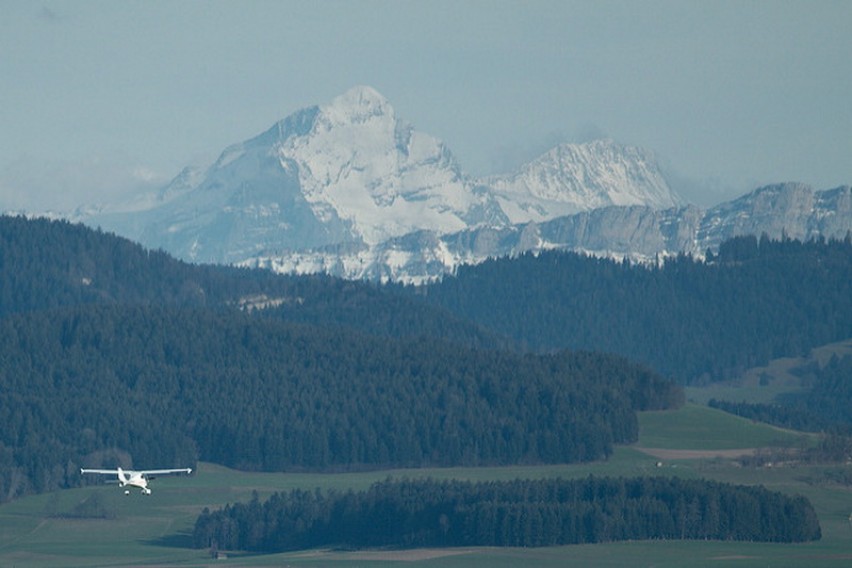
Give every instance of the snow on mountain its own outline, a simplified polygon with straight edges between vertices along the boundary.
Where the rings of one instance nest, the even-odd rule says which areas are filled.
[[[609,206],[645,205],[664,210],[681,204],[681,200],[667,184],[653,155],[641,148],[619,145],[611,140],[598,140],[583,144],[561,144],[521,168],[518,172],[507,175],[484,178],[480,183],[490,188],[498,197],[498,201],[513,223],[534,221],[539,222],[557,217]]]
[[[150,247],[160,247],[187,260],[209,262],[238,262],[266,250],[283,253],[349,243],[374,244],[421,229],[447,233],[482,223],[504,223],[508,222],[493,197],[467,180],[449,150],[437,139],[418,132],[397,117],[389,102],[371,87],[355,87],[324,106],[308,107],[289,116],[258,136],[227,148],[202,176],[187,169],[155,196],[145,198],[150,207],[135,205],[77,211],[77,219],[135,239]]]
[[[833,200],[819,221],[807,220],[810,232],[845,226],[846,213],[834,219],[830,212],[849,206],[846,194],[822,196],[801,188],[800,194],[771,198],[767,189],[745,201],[705,212],[686,206],[668,186],[651,152],[605,140],[581,144],[561,144],[510,174],[477,179],[467,176],[444,143],[401,120],[389,102],[376,89],[355,87],[326,104],[297,111],[251,139],[229,146],[207,170],[187,168],[162,190],[126,204],[78,210],[74,219],[124,235],[152,248],[161,248],[185,260],[265,266],[283,272],[325,272],[349,278],[418,281],[439,277],[462,263],[477,263],[489,257],[550,248],[569,248],[603,254],[648,258],[680,251],[695,252],[729,232],[767,226],[788,199],[788,218],[777,223],[787,226],[794,216],[811,219],[808,207]]]
[[[662,209],[641,205],[603,207],[539,222],[529,222],[499,227],[480,226],[445,235],[423,232],[387,241],[376,247],[330,251],[305,251],[289,256],[260,256],[244,263],[287,273],[310,273],[320,271],[346,278],[423,283],[452,272],[461,264],[476,264],[490,258],[556,249],[577,251],[592,255],[643,262],[655,262],[659,259],[682,253],[701,256],[708,250],[717,250],[720,243],[736,236],[765,234],[774,240],[785,236],[802,239],[818,237],[842,239],[852,232],[852,187],[845,186],[825,191],[815,191],[804,184],[780,184],[760,188],[743,197],[706,210],[691,205]]]
[[[310,132],[305,135],[283,137],[274,149],[280,160],[291,160],[297,165],[302,192],[321,221],[332,211],[341,218],[352,222],[353,229],[364,242],[373,245],[389,238],[424,229],[445,232],[457,231],[486,219],[484,212],[497,209],[486,194],[475,192],[471,184],[465,180],[455,159],[440,140],[416,131],[408,124],[398,119],[389,102],[371,87],[355,87],[316,112]]]

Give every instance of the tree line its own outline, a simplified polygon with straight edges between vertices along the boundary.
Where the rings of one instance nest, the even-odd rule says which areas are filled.
[[[230,504],[216,511],[205,509],[196,521],[192,536],[196,547],[269,553],[328,546],[356,547],[549,546],[625,540],[671,539],[701,539],[776,542],[801,542],[820,539],[821,533],[818,519],[809,501],[803,497],[791,497],[763,488],[667,477],[617,478],[590,477],[583,479],[518,480],[509,482],[483,482],[388,479],[360,492],[294,490],[275,494],[262,503],[256,494],[251,502]]]

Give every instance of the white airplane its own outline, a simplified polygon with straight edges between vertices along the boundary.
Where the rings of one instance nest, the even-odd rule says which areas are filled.
[[[116,469],[81,469],[81,474],[91,473],[105,475],[116,475],[119,486],[122,487],[132,486],[140,488],[143,495],[150,495],[151,491],[148,487],[148,482],[158,476],[184,474],[191,474],[192,468],[172,469],[142,470],[137,471],[129,470],[124,470],[120,467]],[[130,489],[125,489],[125,495],[130,495]]]

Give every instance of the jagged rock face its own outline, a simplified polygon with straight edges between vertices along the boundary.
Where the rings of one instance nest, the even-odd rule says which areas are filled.
[[[493,176],[480,181],[491,188],[512,223],[534,221],[538,222],[556,217],[609,206],[645,205],[658,209],[665,209],[679,205],[680,201],[667,184],[652,154],[639,148],[619,145],[609,140],[600,140],[585,144],[561,144],[523,167],[516,173],[504,176]]]
[[[234,262],[274,247],[278,250],[295,250],[307,241],[315,246],[354,240],[349,223],[331,214],[321,221],[317,219],[311,206],[301,192],[294,166],[279,160],[264,148],[249,144],[242,148],[238,159],[230,161],[221,160],[214,165],[215,175],[208,175],[203,183],[167,206],[168,214],[146,226],[141,236],[142,242],[159,242],[163,248],[183,258],[205,261]]]
[[[808,226],[809,236],[821,236],[837,238],[845,238],[852,230],[852,186],[842,186],[835,189],[817,193],[814,206],[814,214],[811,218]]]
[[[555,220],[543,225],[542,235],[544,241],[555,247],[586,251],[597,254],[624,256],[640,259],[652,259],[657,255],[664,255],[673,252],[694,252],[694,238],[701,216],[698,209],[691,206],[661,210],[643,206],[616,207],[612,206]]]
[[[847,186],[817,193],[807,185],[796,183],[787,183],[764,187],[735,200],[710,209],[706,215],[698,237],[705,247],[715,249],[723,240],[742,235],[765,235],[775,239],[783,237],[805,240],[821,236],[828,238],[843,238],[852,227],[852,188]]]
[[[709,246],[715,248],[722,241],[733,236],[764,233],[777,239],[783,232],[792,238],[804,239],[808,237],[807,225],[814,212],[814,193],[811,188],[802,184],[782,184],[766,187],[735,200],[710,209],[707,214],[699,238]]]

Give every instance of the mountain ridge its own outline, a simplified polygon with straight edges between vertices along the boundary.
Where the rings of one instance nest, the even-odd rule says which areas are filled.
[[[287,273],[310,273],[320,271],[344,278],[403,282],[417,284],[437,279],[453,272],[461,265],[480,263],[488,259],[556,249],[577,251],[591,255],[642,262],[657,262],[661,259],[683,253],[702,258],[708,250],[715,251],[723,241],[737,236],[750,235],[807,240],[817,238],[844,239],[852,230],[852,187],[844,186],[819,192],[804,184],[777,184],[760,188],[740,198],[706,210],[690,205],[662,210],[640,205],[603,207],[538,223],[530,222],[501,227],[481,227],[450,234],[421,233],[391,240],[370,249],[323,251],[302,251],[296,254],[259,256],[242,264]]]
[[[186,261],[263,267],[282,272],[305,273],[324,272],[345,278],[421,283],[454,271],[459,265],[522,252],[560,248],[641,261],[682,253],[702,255],[733,235],[766,233],[772,237],[843,237],[852,227],[852,206],[847,185],[821,193],[803,184],[779,184],[762,187],[740,198],[704,210],[686,203],[670,188],[652,152],[607,140],[558,145],[510,173],[477,178],[468,175],[442,140],[420,132],[399,117],[390,102],[372,87],[356,86],[325,104],[299,109],[256,136],[227,147],[205,172],[186,168],[160,191],[123,206],[78,209],[71,219],[125,236],[153,249],[163,249]]]
[[[154,196],[139,199],[129,205],[79,209],[72,219],[111,230],[153,248],[164,248],[182,259],[199,262],[244,262],[273,250],[283,254],[332,248],[371,248],[427,230],[441,236],[477,227],[505,227],[520,221],[539,221],[604,204],[628,202],[660,206],[679,202],[648,153],[605,140],[591,145],[560,145],[560,161],[547,160],[548,153],[521,172],[528,177],[522,187],[510,185],[521,174],[478,179],[467,175],[443,141],[419,131],[398,117],[388,100],[371,87],[358,86],[327,103],[298,110],[250,140],[228,146],[204,173],[186,168]],[[569,166],[584,173],[589,183],[569,185],[564,180],[574,178]],[[546,188],[530,182],[535,177],[546,179]],[[639,173],[613,175],[612,168]],[[498,192],[487,184],[503,184]]]

